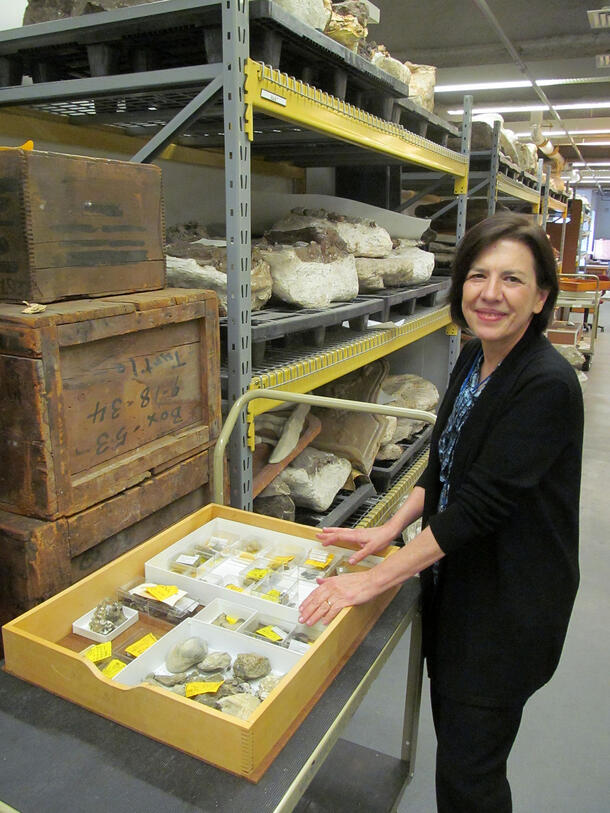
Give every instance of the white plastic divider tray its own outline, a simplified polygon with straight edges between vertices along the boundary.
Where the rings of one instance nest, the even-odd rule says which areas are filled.
[[[171,584],[187,591],[189,595],[206,605],[216,598],[230,600],[239,595],[239,603],[254,610],[269,612],[269,601],[248,592],[235,592],[221,585],[214,584],[182,574],[173,572],[170,568],[170,564],[180,553],[190,550],[197,544],[205,544],[212,536],[221,537],[225,535],[229,536],[233,545],[240,538],[259,541],[264,548],[272,547],[275,555],[294,555],[297,563],[302,561],[310,549],[314,548],[334,554],[336,562],[347,553],[343,548],[330,546],[326,547],[301,538],[280,532],[247,525],[220,517],[217,517],[176,542],[146,562],[145,567],[145,577],[147,581],[163,584]],[[296,623],[298,619],[298,607],[293,608],[278,604],[273,604],[273,614],[279,620]],[[314,578],[312,587],[317,586]]]
[[[195,614],[194,619],[214,626],[213,622],[222,614],[231,618],[244,619],[238,624],[233,628],[221,627],[219,628],[228,630],[238,632],[250,619],[254,617],[255,613],[250,607],[223,599],[214,599],[202,610]]]
[[[191,637],[199,637],[207,643],[209,652],[227,652],[233,661],[238,654],[249,653],[265,656],[269,659],[272,674],[285,676],[300,659],[300,654],[288,650],[279,646],[225,629],[213,626],[197,619],[187,619],[171,630],[142,654],[118,673],[115,678],[115,682],[130,686],[140,685],[151,672],[167,675],[172,674],[165,668],[165,658],[174,645]],[[256,687],[257,681],[251,681],[252,685]]]
[[[90,629],[89,624],[94,614],[96,608],[92,608],[89,612],[85,614],[72,623],[72,632],[83,637],[99,642],[111,641],[122,633],[138,621],[139,615],[138,611],[122,605],[122,609],[125,616],[125,621],[106,634],[99,633]]]

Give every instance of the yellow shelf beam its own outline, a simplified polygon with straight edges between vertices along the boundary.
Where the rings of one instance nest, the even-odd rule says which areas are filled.
[[[567,215],[567,211],[568,207],[567,204],[554,198],[549,195],[548,200],[548,206],[551,210],[562,213],[564,217]]]
[[[388,122],[284,73],[263,64],[249,59],[246,65],[246,131],[250,139],[254,141],[253,108],[274,117],[358,146],[434,170],[447,173],[456,177],[456,187],[465,187],[468,175],[468,158],[409,131],[397,123]]]
[[[532,208],[535,213],[539,212],[540,206],[540,195],[539,191],[523,184],[500,173],[497,177],[497,193],[502,192],[513,197],[532,204]]]
[[[422,451],[413,464],[389,491],[385,493],[367,514],[358,522],[356,527],[377,527],[387,521],[396,511],[404,501],[421,476],[427,466],[429,453],[427,449]]]
[[[333,348],[304,356],[288,365],[274,369],[262,374],[254,375],[249,389],[281,389],[285,391],[301,393],[309,392],[368,363],[374,361],[452,323],[449,308],[445,306],[433,312],[410,318],[406,324],[400,327],[372,332],[371,336],[355,339]],[[254,399],[249,406],[249,419],[265,412],[281,402]]]

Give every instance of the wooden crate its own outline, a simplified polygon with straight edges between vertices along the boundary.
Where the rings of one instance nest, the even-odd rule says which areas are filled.
[[[65,517],[51,522],[0,511],[0,623],[4,623],[54,595],[196,510],[210,502],[211,455],[205,450],[149,478],[144,482],[70,517]]]
[[[15,149],[0,151],[0,300],[20,302],[24,300],[46,303],[72,297],[107,295],[128,292],[161,289],[165,283],[164,234],[160,170],[155,165]]]
[[[217,298],[211,291],[168,289],[160,291],[50,305],[44,313],[27,316],[19,305],[0,305],[0,459],[7,462],[0,470],[0,509],[43,519],[53,519],[74,514],[146,479],[152,470],[205,449],[217,438],[221,425]]]
[[[342,610],[246,722],[147,684],[127,686],[107,678],[70,645],[71,622],[122,585],[143,574],[146,561],[215,517],[221,517],[310,540],[315,540],[316,529],[212,504],[200,510],[39,606],[3,627],[6,667],[8,671],[110,719],[252,781],[257,781],[356,648],[398,589],[393,588],[367,604]]]

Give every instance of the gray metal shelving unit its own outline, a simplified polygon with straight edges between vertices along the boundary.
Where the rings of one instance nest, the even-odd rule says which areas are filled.
[[[463,127],[461,153],[446,148],[449,125],[407,100],[407,86],[266,0],[168,0],[0,32],[0,110],[20,106],[79,128],[94,125],[147,140],[131,157],[134,162],[151,162],[171,144],[223,152],[225,169],[228,289],[227,352],[229,406],[253,384],[250,299],[251,213],[251,164],[254,157],[276,162],[288,159],[297,166],[414,165],[453,177],[462,232],[465,225],[468,176],[469,127]],[[248,416],[243,413],[229,448],[232,504],[251,508],[251,457],[248,446]],[[449,323],[442,308],[418,318],[417,329],[398,330],[384,346],[390,352],[431,331]],[[450,364],[457,354],[457,336],[450,337]],[[32,77],[32,84],[21,83],[23,75]],[[358,358],[366,364],[366,351]]]

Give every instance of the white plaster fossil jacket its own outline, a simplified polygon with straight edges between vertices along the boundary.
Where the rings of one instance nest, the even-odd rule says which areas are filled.
[[[424,598],[424,646],[430,675],[438,692],[462,701],[485,705],[503,705],[521,702],[551,678],[559,660],[579,580],[578,559],[578,521],[583,425],[583,405],[580,385],[572,368],[549,343],[530,328],[497,369],[474,404],[457,441],[451,473],[448,505],[443,513],[436,513],[440,491],[438,441],[460,387],[481,345],[477,339],[466,344],[453,371],[432,437],[428,467],[418,482],[426,491],[423,521],[429,525],[446,556],[440,561],[436,585],[430,568],[421,575]]]

